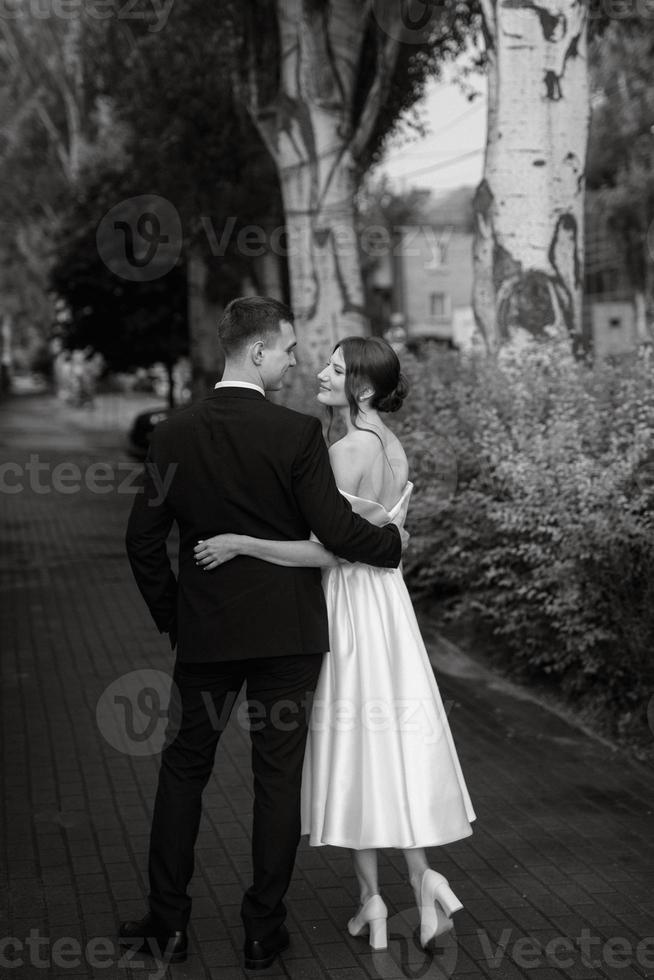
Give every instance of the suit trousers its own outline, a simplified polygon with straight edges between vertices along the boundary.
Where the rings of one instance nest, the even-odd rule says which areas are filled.
[[[253,880],[243,899],[241,913],[247,938],[262,941],[273,936],[286,917],[283,899],[290,883],[300,836],[300,797],[302,770],[312,700],[324,654],[270,657],[215,663],[176,664],[167,738],[162,755],[151,830],[149,859],[150,911],[170,931],[187,928],[192,903],[187,891],[194,869],[194,850],[201,818],[202,794],[212,772],[217,745],[244,681],[248,701],[254,793],[252,836]]]

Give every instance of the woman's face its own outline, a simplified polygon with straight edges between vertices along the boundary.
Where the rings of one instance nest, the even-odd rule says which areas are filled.
[[[346,367],[341,349],[339,346],[332,354],[326,366],[317,376],[321,386],[316,397],[321,404],[335,408],[346,407],[348,403],[345,388]]]

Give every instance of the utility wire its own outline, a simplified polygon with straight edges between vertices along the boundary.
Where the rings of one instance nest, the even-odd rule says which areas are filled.
[[[445,168],[453,164],[477,155],[484,152],[486,148],[482,147],[459,155],[444,161],[438,162],[428,167],[422,168],[419,170],[410,172],[406,174],[398,174],[396,179],[401,180],[411,177],[419,176],[436,170]]]
[[[427,134],[426,139],[433,139],[439,137],[453,128],[460,122],[467,117],[485,107],[484,101],[479,101],[464,111],[464,112],[434,133]],[[394,157],[405,152],[416,144],[412,143],[391,153],[383,160],[385,162]]]

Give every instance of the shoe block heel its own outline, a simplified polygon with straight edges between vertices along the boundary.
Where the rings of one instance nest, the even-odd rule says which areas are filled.
[[[387,949],[387,918],[378,918],[370,921],[370,929],[369,942],[372,949],[377,950]]]
[[[349,934],[353,936],[359,936],[368,930],[370,946],[374,949],[387,949],[387,909],[380,896],[376,894],[367,900],[356,915],[350,919],[347,926]]]
[[[452,891],[446,878],[431,869],[424,871],[421,886],[420,924],[421,945],[425,947],[432,941],[445,934],[453,928],[451,915],[464,907]]]
[[[448,884],[441,884],[436,891],[436,896],[446,915],[450,918],[454,912],[463,909],[463,905],[453,892]]]

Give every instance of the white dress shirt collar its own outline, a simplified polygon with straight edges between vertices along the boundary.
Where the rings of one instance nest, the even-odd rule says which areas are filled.
[[[242,381],[221,381],[215,384],[214,388],[217,389],[225,387],[237,387],[251,389],[257,391],[265,397],[265,392],[262,387],[253,383]]]

